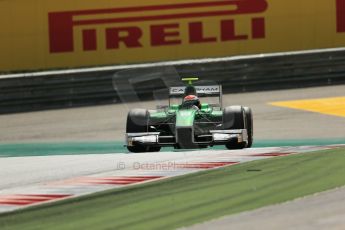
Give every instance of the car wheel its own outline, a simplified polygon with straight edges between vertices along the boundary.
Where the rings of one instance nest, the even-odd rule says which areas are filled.
[[[149,147],[149,150],[147,151],[152,152],[158,152],[162,149],[161,148],[160,146],[153,146]]]
[[[228,129],[245,129],[245,112],[243,107],[241,106],[229,106],[223,109],[223,129],[227,130]],[[246,142],[242,142],[240,143],[231,141],[225,144],[225,146],[229,149],[241,149],[246,147]]]
[[[149,114],[148,110],[144,109],[133,109],[129,111],[127,118],[126,129],[126,133],[138,133],[147,132],[148,130]],[[146,146],[138,144],[131,146],[127,146],[128,151],[136,153],[143,152],[149,152],[150,150],[150,146]]]
[[[136,145],[132,146],[127,146],[128,151],[132,152],[133,153],[149,152],[150,152],[150,147],[148,146],[139,145]]]
[[[253,119],[252,110],[248,107],[244,107],[244,109],[246,117],[246,127],[248,135],[248,143],[246,147],[247,148],[248,148],[252,147],[253,141]]]

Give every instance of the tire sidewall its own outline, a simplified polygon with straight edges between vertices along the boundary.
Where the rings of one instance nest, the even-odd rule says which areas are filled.
[[[244,107],[246,123],[246,127],[248,135],[248,141],[247,148],[250,148],[252,146],[253,142],[253,131],[254,133],[253,124],[253,119],[252,110],[248,107]]]

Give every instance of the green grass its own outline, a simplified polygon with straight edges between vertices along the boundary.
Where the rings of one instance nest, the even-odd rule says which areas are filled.
[[[63,201],[50,205],[44,205],[23,210],[8,214],[0,215],[0,230],[15,229],[127,229],[171,229],[213,219],[219,217],[282,202],[345,185],[345,148],[339,149],[294,155],[251,162],[214,170],[179,177],[157,182],[104,192],[88,196]]]

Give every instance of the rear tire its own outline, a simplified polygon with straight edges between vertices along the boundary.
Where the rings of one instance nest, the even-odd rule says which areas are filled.
[[[228,106],[223,109],[223,129],[227,130],[228,129],[245,129],[245,111],[243,107],[241,106]],[[242,149],[246,147],[246,142],[240,142],[242,143],[234,142],[231,141],[225,145],[228,149]]]
[[[130,110],[127,117],[126,132],[127,133],[139,133],[148,132],[149,122],[149,114],[148,110],[144,109],[133,109],[131,110]],[[161,147],[157,146],[147,146],[139,144],[136,144],[132,146],[127,146],[128,151],[135,153],[146,152],[159,152]]]

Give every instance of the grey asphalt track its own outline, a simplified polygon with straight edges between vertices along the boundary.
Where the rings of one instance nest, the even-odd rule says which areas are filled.
[[[209,229],[226,230],[278,230],[276,229],[285,230],[341,230],[345,229],[345,188],[339,188],[334,190],[325,192],[302,198],[282,204],[266,207],[260,209],[226,217],[205,223],[196,225],[185,229],[192,230],[205,230]]]
[[[21,142],[41,142],[86,141],[100,141],[123,140],[126,117],[129,108],[155,108],[157,101],[146,102],[77,108],[5,115],[0,115],[0,143]],[[284,100],[307,99],[329,97],[344,96],[345,92],[345,85],[332,86],[275,91],[232,94],[224,95],[223,102],[224,105],[232,105],[241,104],[253,108],[254,118],[255,139],[267,139],[271,140],[280,139],[341,138],[345,138],[345,119],[341,117],[331,116],[299,110],[271,106],[266,103],[271,102]]]

